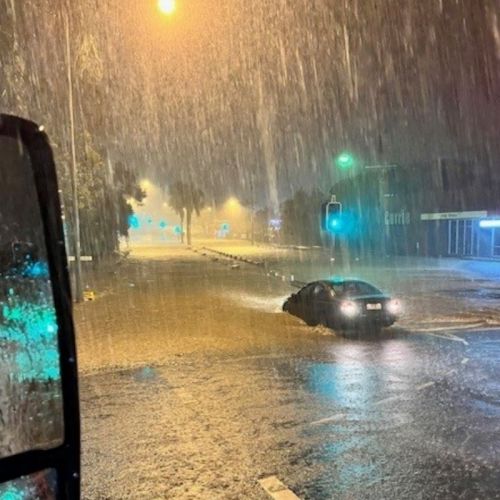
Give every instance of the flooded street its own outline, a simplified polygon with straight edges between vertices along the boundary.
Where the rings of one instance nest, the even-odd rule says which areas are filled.
[[[280,301],[290,293],[290,285],[245,262],[233,269],[223,258],[216,260],[200,254],[172,248],[162,254],[148,248],[120,268],[100,298],[77,307],[77,337],[80,361],[83,426],[83,498],[267,498],[257,480],[274,475],[301,498],[495,498],[500,487],[498,473],[500,458],[495,442],[500,427],[499,388],[495,376],[499,369],[500,331],[417,333],[397,326],[387,330],[379,338],[348,340],[323,327],[309,327],[296,318],[279,311]]]
[[[0,0],[0,500],[87,500],[218,499],[327,500],[500,499],[500,0],[100,0]]]

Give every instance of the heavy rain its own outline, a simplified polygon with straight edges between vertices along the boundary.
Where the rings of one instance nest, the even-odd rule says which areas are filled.
[[[500,6],[497,0],[95,0],[0,0],[0,113],[34,120],[49,138],[57,171],[62,227],[71,283],[78,366],[81,431],[81,497],[87,499],[286,499],[500,498]],[[0,362],[0,463],[21,452],[57,447],[74,422],[63,420],[58,332],[51,288],[57,284],[42,241],[44,209],[34,207],[34,186],[10,188],[5,171],[20,169],[11,157],[17,142],[0,141]],[[0,500],[55,497],[60,477],[50,466],[0,485]]]

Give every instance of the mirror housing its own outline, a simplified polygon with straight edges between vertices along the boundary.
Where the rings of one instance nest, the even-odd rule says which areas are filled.
[[[59,357],[60,389],[62,396],[62,416],[64,420],[64,428],[61,443],[51,448],[31,449],[0,458],[0,484],[24,476],[35,475],[44,470],[55,470],[57,479],[57,497],[75,499],[80,498],[80,430],[76,356],[71,297],[61,211],[56,174],[52,151],[43,128],[32,122],[15,116],[0,114],[0,138],[11,144],[20,144],[17,156],[29,159],[23,168],[31,169],[29,179],[32,184],[23,189],[19,188],[19,194],[8,192],[9,197],[21,200],[33,192],[36,199],[27,200],[27,205],[37,206],[39,225],[38,230],[43,233],[44,248],[39,248],[30,241],[20,240],[15,236],[24,231],[29,233],[30,219],[22,219],[22,230],[9,228],[7,240],[14,234],[14,240],[6,243],[0,250],[0,279],[5,279],[6,269],[8,275],[19,276],[19,270],[34,267],[26,265],[37,261],[39,251],[46,260],[43,267],[45,278],[50,281],[52,297],[50,297],[56,325],[55,342]],[[14,163],[4,159],[3,168],[20,168]],[[0,197],[5,198],[2,194],[2,189],[8,189],[7,185],[0,183]],[[10,169],[11,177],[15,178],[16,174]]]

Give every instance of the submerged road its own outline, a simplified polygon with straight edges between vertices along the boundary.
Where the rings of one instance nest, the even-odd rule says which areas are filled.
[[[83,498],[210,498],[270,498],[260,481],[273,475],[300,498],[314,499],[500,498],[500,383],[500,330],[418,333],[399,328],[390,329],[376,339],[347,340],[322,327],[311,328],[278,309],[288,290],[285,284],[269,278],[251,266],[232,268],[223,262],[180,253],[166,258],[136,259],[124,265],[117,274],[95,280],[103,292],[97,301],[79,306],[76,317],[80,363],[83,428]]]

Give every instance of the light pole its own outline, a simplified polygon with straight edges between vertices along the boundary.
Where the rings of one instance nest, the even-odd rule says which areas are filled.
[[[255,230],[254,225],[255,209],[254,188],[254,176],[252,172],[251,175],[250,179],[251,197],[251,245],[255,245]]]
[[[79,218],[78,195],[78,187],[76,158],[75,135],[74,116],[73,93],[71,62],[71,53],[69,31],[69,7],[67,3],[64,13],[65,33],[66,41],[67,63],[68,95],[68,99],[70,123],[71,164],[71,188],[73,201],[74,233],[75,271],[75,298],[76,302],[82,302],[83,296],[81,258],[80,218]]]

